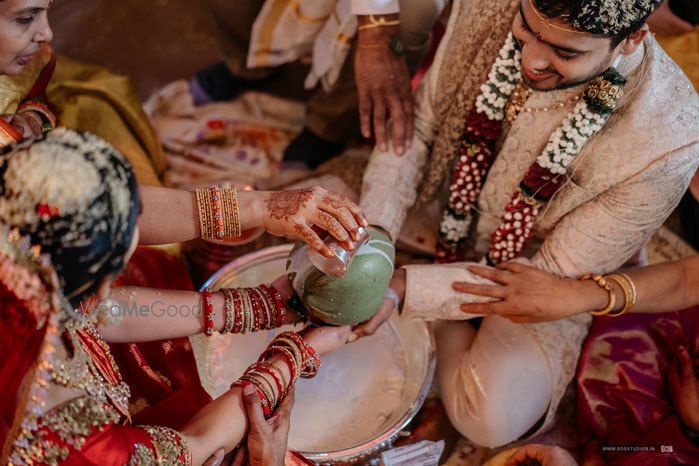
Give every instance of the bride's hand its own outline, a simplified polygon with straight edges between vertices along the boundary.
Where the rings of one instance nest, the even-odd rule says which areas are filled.
[[[296,310],[291,307],[288,303],[294,292],[292,285],[286,274],[279,277],[271,283],[271,286],[279,292],[286,305],[286,318],[284,322],[286,324],[293,324],[299,320],[299,315]]]
[[[319,356],[327,354],[339,348],[347,343],[348,339],[352,332],[352,327],[348,326],[338,327],[325,326],[321,327],[310,327],[300,333],[308,345],[315,349]]]
[[[357,231],[360,226],[367,226],[366,219],[358,206],[345,196],[329,192],[319,187],[287,191],[257,193],[263,196],[263,202],[258,204],[262,210],[261,215],[262,225],[266,231],[274,235],[305,241],[313,249],[328,257],[332,257],[332,252],[327,248],[315,230],[320,229],[328,232],[344,244],[347,249],[353,249],[352,241],[360,240]]]

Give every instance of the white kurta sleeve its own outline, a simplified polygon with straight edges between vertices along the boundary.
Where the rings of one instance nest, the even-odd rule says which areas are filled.
[[[479,303],[491,301],[493,299],[459,293],[452,289],[452,282],[464,282],[489,285],[494,283],[470,272],[467,268],[474,263],[455,263],[453,264],[434,264],[405,266],[406,274],[406,292],[401,314],[407,317],[428,320],[464,320],[479,316],[464,313],[460,308],[461,303]]]
[[[395,14],[400,11],[399,0],[351,0],[351,12],[355,15],[372,15]]]

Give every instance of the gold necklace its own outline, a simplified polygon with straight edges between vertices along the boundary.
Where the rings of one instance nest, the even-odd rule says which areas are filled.
[[[525,104],[532,92],[532,90],[525,85],[521,80],[516,86],[509,101],[506,105],[505,110],[505,116],[508,123],[512,124],[524,108]]]
[[[512,124],[521,112],[532,113],[544,113],[565,108],[576,104],[582,97],[582,93],[568,98],[564,101],[554,103],[554,105],[538,107],[525,107],[526,102],[533,91],[520,81],[513,92],[512,96],[505,109],[505,114],[507,122]]]

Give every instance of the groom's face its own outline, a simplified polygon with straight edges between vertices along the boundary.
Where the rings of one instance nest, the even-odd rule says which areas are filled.
[[[612,49],[611,39],[579,32],[567,23],[554,19],[547,18],[534,7],[532,0],[521,0],[520,11],[514,21],[512,31],[522,50],[522,73],[524,82],[531,88],[538,91],[548,91],[570,87],[587,82],[605,71],[613,62],[619,54],[619,47]]]

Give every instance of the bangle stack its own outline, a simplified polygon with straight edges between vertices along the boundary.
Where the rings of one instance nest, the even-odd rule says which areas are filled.
[[[206,239],[225,240],[237,238],[241,236],[241,230],[237,192],[235,188],[214,186],[210,188],[196,190],[196,196],[200,225],[201,237]]]
[[[299,377],[309,378],[314,377],[320,367],[321,363],[314,349],[307,344],[299,334],[292,332],[285,332],[276,337],[271,343],[258,361],[247,369],[243,375],[230,388],[238,387],[242,388],[248,385],[252,385],[260,399],[265,415],[268,419]],[[275,356],[280,356],[288,368],[292,378],[287,379],[283,371],[269,360]]]
[[[625,299],[624,306],[619,312],[613,314],[609,313],[608,316],[613,317],[617,317],[625,314],[631,311],[636,304],[637,296],[636,288],[634,283],[628,275],[622,273],[620,274],[611,274],[606,276],[607,279],[615,282],[623,291]]]
[[[604,276],[589,274],[582,277],[581,280],[591,280],[607,292],[609,297],[607,306],[602,310],[590,312],[594,316],[600,316],[617,317],[625,314],[631,311],[636,304],[637,296],[636,288],[634,283],[628,275],[623,274],[612,274]],[[623,308],[616,313],[612,313],[616,305],[616,296],[613,289],[612,282],[618,285],[624,294],[625,300]]]
[[[224,297],[224,322],[219,334],[242,334],[278,328],[282,326],[286,317],[286,310],[284,301],[279,292],[270,285],[262,285],[256,288],[226,289],[221,290]],[[211,298],[211,292],[207,287],[202,293],[204,304],[204,327],[206,335],[210,337],[214,335],[213,306]]]
[[[47,132],[56,128],[57,122],[55,115],[47,105],[37,101],[30,100],[22,103],[18,108],[17,113],[22,113],[31,111],[36,113],[41,117],[42,123],[42,131]]]

